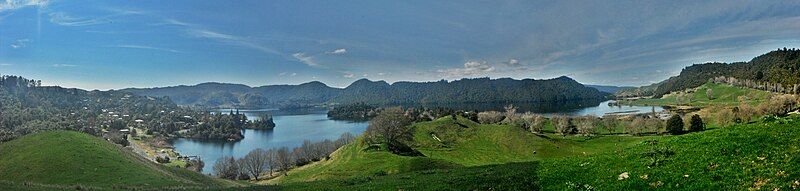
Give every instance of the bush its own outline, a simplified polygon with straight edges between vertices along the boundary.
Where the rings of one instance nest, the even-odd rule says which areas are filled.
[[[482,112],[478,113],[478,121],[483,124],[493,124],[501,122],[504,118],[504,117],[503,113],[495,111],[485,111],[487,112]]]
[[[705,129],[703,122],[700,116],[696,114],[692,116],[691,119],[689,127],[689,131],[695,132],[702,131]]]
[[[557,133],[564,135],[571,134],[575,133],[576,129],[572,123],[572,119],[570,117],[564,116],[556,116],[552,117],[553,126],[555,126]]]
[[[671,134],[675,135],[682,134],[683,132],[683,126],[684,126],[682,118],[678,115],[676,115],[678,114],[674,115],[668,119],[667,124],[666,130]]]
[[[161,163],[170,163],[170,158],[167,156],[162,157],[158,156],[156,158],[156,162]]]
[[[546,118],[540,115],[535,114],[531,113],[525,113],[520,116],[520,121],[521,119],[523,128],[533,133],[541,133],[544,127],[545,122]]]

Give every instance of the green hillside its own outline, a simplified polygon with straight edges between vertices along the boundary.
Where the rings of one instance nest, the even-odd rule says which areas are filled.
[[[165,167],[146,160],[127,150],[103,140],[90,135],[71,131],[49,131],[22,137],[0,145],[0,183],[6,185],[1,187],[22,188],[21,184],[31,184],[50,189],[66,187],[72,188],[78,185],[83,187],[105,189],[145,187],[149,188],[168,187],[178,187],[199,188],[224,186],[228,183],[182,169]]]
[[[459,118],[458,122],[466,127],[459,126],[448,116],[435,121],[419,123],[414,125],[416,129],[414,148],[422,153],[427,157],[411,157],[395,155],[382,149],[374,149],[362,144],[357,141],[353,144],[347,145],[333,154],[330,160],[322,161],[290,171],[288,176],[283,176],[264,183],[276,184],[317,180],[342,179],[353,177],[361,177],[373,175],[394,174],[431,169],[450,169],[464,167],[499,164],[515,162],[528,162],[551,158],[560,158],[572,156],[583,156],[606,151],[616,151],[623,146],[636,144],[645,137],[615,136],[590,138],[569,136],[565,137],[551,134],[538,136],[519,128],[506,125],[484,125],[475,123],[463,118]],[[434,139],[434,134],[441,142]]]
[[[768,120],[677,136],[659,136],[624,142],[616,147],[595,147],[597,153],[581,157],[560,157],[544,158],[533,162],[401,172],[394,174],[359,174],[345,173],[339,174],[350,178],[328,179],[307,182],[280,182],[279,186],[286,190],[422,190],[430,189],[443,190],[641,190],[653,189],[674,190],[706,190],[710,189],[733,190],[755,189],[774,190],[788,190],[800,188],[800,149],[800,118],[794,116],[775,120]],[[359,163],[364,151],[355,150],[354,155],[344,159],[337,157],[325,163],[339,166],[359,166],[366,169],[370,164]],[[303,170],[318,169],[314,166],[291,171],[289,177],[304,178]],[[397,161],[377,159],[379,166],[402,166]],[[502,158],[503,152],[492,154],[476,152],[472,155],[490,158],[496,155]],[[378,153],[389,156],[389,152],[371,151],[371,155]],[[453,162],[463,159],[450,158]],[[613,140],[621,137],[608,137]]]
[[[643,99],[628,101],[619,101],[624,104],[641,105],[666,106],[671,105],[708,106],[714,105],[729,106],[735,106],[741,103],[747,103],[755,105],[768,99],[773,93],[765,91],[747,88],[737,87],[724,84],[711,83],[707,83],[695,88],[690,89],[687,91],[675,92],[665,95],[661,98]],[[712,99],[709,99],[706,93],[708,89],[711,89],[713,94]]]

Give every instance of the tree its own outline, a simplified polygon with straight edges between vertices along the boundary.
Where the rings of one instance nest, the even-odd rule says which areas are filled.
[[[667,128],[666,128],[669,133],[675,135],[682,134],[683,132],[683,126],[684,126],[682,118],[678,115],[676,114],[669,118],[667,122]]]
[[[278,161],[276,157],[276,151],[273,149],[269,149],[264,153],[266,161],[265,162],[269,169],[268,168],[269,174],[269,176],[272,176],[272,174],[275,170],[275,168],[279,166]]]
[[[566,135],[571,134],[575,132],[575,129],[572,123],[572,119],[570,117],[566,116],[553,116],[552,118],[552,122],[555,127],[557,132],[562,135]]]
[[[366,133],[370,139],[371,142],[376,143],[386,143],[391,151],[397,154],[402,153],[406,148],[405,142],[413,139],[413,128],[410,126],[412,122],[409,118],[405,116],[403,110],[398,107],[386,109],[381,113],[370,121]]]
[[[709,88],[709,89],[706,90],[706,95],[709,100],[713,100],[714,98],[713,94],[713,90]]]
[[[214,175],[215,173],[217,177],[222,178],[233,180],[237,179],[240,173],[240,167],[238,162],[232,157],[222,157],[216,161],[213,167]]]
[[[487,112],[482,112],[478,113],[477,118],[478,116],[478,122],[482,123],[483,124],[493,124],[501,122],[504,118],[504,116],[502,113],[495,111],[485,111]]]
[[[689,128],[689,132],[690,131],[694,132],[703,131],[705,127],[701,118],[699,115],[696,114],[691,117],[691,119]]]
[[[286,147],[281,147],[276,151],[275,156],[276,164],[278,165],[278,169],[283,171],[285,175],[288,174],[288,169],[292,167],[293,165],[289,151],[290,150]]]
[[[517,109],[514,105],[508,105],[504,107],[505,111],[505,119],[508,124],[515,124],[518,118],[516,113]]]
[[[267,161],[267,154],[264,150],[259,148],[251,151],[245,156],[241,160],[243,165],[242,169],[248,173],[256,180],[258,180],[258,176],[266,170],[268,164]]]

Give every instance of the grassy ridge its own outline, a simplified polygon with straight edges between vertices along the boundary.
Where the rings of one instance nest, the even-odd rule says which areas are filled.
[[[760,90],[730,86],[725,84],[707,83],[694,89],[690,96],[690,100],[679,102],[678,93],[672,93],[665,95],[661,98],[653,99],[642,99],[630,101],[622,101],[622,103],[634,105],[650,105],[657,106],[678,105],[701,106],[719,105],[730,106],[738,105],[743,102],[755,105],[764,101],[767,100],[772,93]],[[707,89],[711,89],[713,93],[713,99],[709,99],[706,93]],[[744,100],[739,100],[740,98],[747,98]]]
[[[472,190],[503,189],[530,190],[534,189],[553,190],[635,190],[652,189],[675,190],[706,190],[710,189],[737,190],[759,188],[769,190],[776,188],[787,190],[800,188],[800,137],[800,119],[795,116],[772,122],[762,121],[677,136],[662,136],[623,141],[626,137],[612,136],[581,142],[575,137],[556,140],[598,153],[580,157],[533,157],[534,162],[481,166],[470,165],[485,158],[510,156],[505,151],[481,153],[479,148],[470,149],[475,158],[460,159],[458,154],[436,153],[447,151],[431,150],[422,152],[438,160],[443,160],[474,167],[426,170],[420,171],[365,175],[341,174],[350,178],[325,179],[309,182],[284,182],[278,185],[287,190],[420,190],[433,189]],[[446,125],[447,121],[441,120],[418,125],[418,133],[426,133],[425,126]],[[353,161],[339,161],[335,159],[326,163],[346,166]],[[503,126],[484,126],[499,132],[506,131]],[[602,142],[618,142],[616,146],[598,146]],[[455,144],[449,152],[468,149]],[[426,148],[431,142],[421,139],[420,148]],[[461,144],[470,144],[474,138],[466,138]],[[482,137],[492,137],[478,132],[473,136]],[[304,170],[294,170],[296,176]],[[627,173],[627,178],[619,178],[623,173]],[[502,161],[484,160],[490,163]],[[488,143],[483,140],[474,142]],[[297,176],[296,181],[304,178]],[[571,147],[560,147],[567,150]]]
[[[475,123],[463,118],[458,119],[459,126],[449,116],[434,121],[415,124],[416,132],[412,147],[423,153],[426,157],[410,157],[395,155],[382,149],[370,149],[359,140],[340,149],[333,154],[330,160],[323,161],[291,170],[288,176],[284,176],[261,183],[280,184],[321,180],[339,180],[355,177],[362,177],[376,175],[395,174],[433,169],[450,169],[465,166],[475,166],[534,161],[550,158],[558,158],[572,156],[584,156],[599,152],[618,150],[627,145],[632,145],[645,138],[626,136],[585,138],[586,137],[564,137],[555,135],[539,136],[527,132],[520,128],[506,125],[484,125]],[[436,135],[439,140],[434,139],[432,135]]]
[[[227,182],[215,179],[196,173],[181,169],[164,167],[146,160],[129,151],[98,138],[83,133],[68,131],[49,131],[26,136],[14,140],[0,145],[0,181],[4,181],[6,186],[17,186],[26,183],[48,187],[55,187],[64,186],[69,187],[79,185],[90,188],[169,187],[212,187],[225,186]]]

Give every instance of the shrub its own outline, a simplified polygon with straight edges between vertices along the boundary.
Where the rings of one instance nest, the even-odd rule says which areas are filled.
[[[504,122],[508,124],[515,124],[519,121],[519,117],[516,112],[517,110],[517,108],[516,107],[512,105],[509,105],[504,107],[505,111],[505,117]]]
[[[635,117],[634,119],[625,125],[625,133],[632,135],[637,136],[642,134],[642,130],[645,125],[645,122],[643,118],[639,117]]]
[[[678,115],[674,115],[668,119],[666,129],[668,133],[675,135],[684,133],[683,132],[683,126],[684,126],[682,118]]]
[[[585,135],[591,135],[595,133],[595,125],[598,120],[598,118],[594,116],[586,116],[578,118],[577,117],[576,129],[578,133],[578,134]]]
[[[703,131],[705,127],[701,118],[699,115],[696,114],[691,117],[691,121],[689,127],[689,131],[695,132],[702,131]]]
[[[534,133],[541,133],[544,127],[545,122],[546,118],[540,115],[535,114],[531,113],[525,113],[520,116],[520,120],[522,121],[523,128]]]
[[[504,116],[501,112],[493,111],[485,111],[487,112],[482,112],[478,113],[478,121],[483,124],[493,124],[501,122],[504,118]]]
[[[575,133],[575,128],[572,123],[572,119],[570,117],[564,116],[556,116],[552,117],[553,126],[555,126],[556,130],[559,134],[564,135]]]

